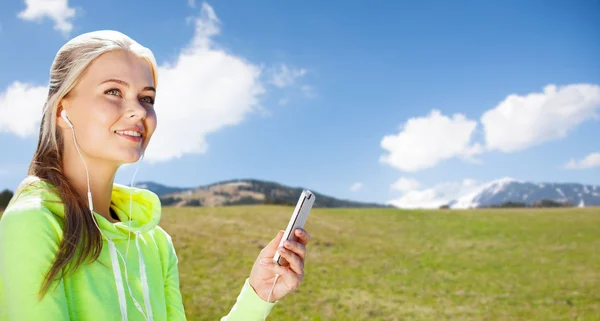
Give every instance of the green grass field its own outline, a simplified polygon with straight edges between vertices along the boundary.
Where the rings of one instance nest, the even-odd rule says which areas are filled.
[[[268,319],[275,320],[600,320],[600,208],[582,209],[545,209],[444,211],[413,211],[386,209],[312,209],[306,228],[312,235],[305,267],[306,276],[300,289],[280,301]],[[216,208],[165,208],[161,224],[172,236],[180,259],[181,288],[189,320],[217,320],[230,309],[259,251],[281,229],[285,229],[292,207],[262,206]]]
[[[600,320],[600,207],[583,209],[527,209],[507,210],[415,211],[384,209],[312,209],[306,228],[312,235],[305,266],[306,276],[299,290],[282,299],[274,309],[269,320]],[[280,206],[242,206],[214,208],[164,208],[161,226],[171,234],[180,260],[181,288],[189,320],[216,320],[228,313],[258,253],[279,230],[285,228],[293,208]]]

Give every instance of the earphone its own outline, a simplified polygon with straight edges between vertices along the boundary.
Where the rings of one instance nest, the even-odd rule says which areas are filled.
[[[139,312],[141,313],[145,320],[153,320],[151,308],[150,306],[146,305],[147,311],[148,314],[144,313],[143,309],[140,304],[133,295],[129,282],[127,270],[127,264],[121,252],[114,247],[114,242],[104,234],[98,225],[94,215],[93,201],[90,186],[89,171],[86,163],[79,149],[75,134],[74,126],[73,125],[67,116],[67,111],[63,108],[60,114],[63,119],[72,130],[73,142],[86,170],[87,184],[88,191],[87,192],[89,208],[92,218],[102,237],[106,239],[109,245],[109,249],[115,251],[120,257],[124,264],[125,276],[126,281],[130,296]],[[139,162],[143,159],[144,155],[143,152],[139,161],[131,181],[130,196],[129,223],[128,238],[126,250],[126,257],[128,253],[130,241],[131,229],[131,223],[132,219],[131,215],[132,211],[132,190],[134,179],[139,167]],[[141,236],[137,235],[136,244],[138,247],[138,251],[140,251],[138,239]],[[123,319],[126,319],[126,311],[121,311]],[[142,273],[142,278],[145,278],[145,269]],[[140,267],[146,269],[143,265]]]
[[[67,124],[71,129],[74,129],[72,124],[68,118],[66,114],[67,113],[65,109],[62,109],[61,114],[61,116]]]

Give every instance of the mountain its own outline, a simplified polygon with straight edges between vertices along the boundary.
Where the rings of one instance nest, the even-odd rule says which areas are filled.
[[[171,187],[153,182],[140,182],[135,186],[153,191],[160,197],[162,205],[167,206],[217,206],[263,204],[278,204],[295,206],[302,191],[303,187],[292,187],[273,182],[251,179],[240,179],[217,182],[209,185],[190,188]],[[311,190],[316,196],[314,207],[343,208],[350,207],[354,208],[375,207],[392,207],[388,205],[373,203],[365,203],[334,198]]]
[[[504,178],[485,184],[476,190],[453,201],[448,204],[450,208],[471,208],[497,206],[503,204],[510,203],[521,203],[530,206],[538,204],[541,202],[550,201],[563,204],[570,204],[576,206],[600,206],[600,186],[596,185],[586,185],[574,183],[539,183],[525,182],[510,178]]]
[[[457,209],[500,206],[508,204],[527,206],[550,206],[559,205],[582,206],[600,206],[600,185],[586,185],[574,183],[538,183],[526,182],[510,178],[502,178],[477,187],[469,193],[458,197],[449,203],[448,207]],[[239,179],[218,182],[213,184],[196,187],[172,187],[149,181],[136,184],[137,187],[151,190],[159,196],[164,206],[219,206],[253,204],[281,204],[295,206],[299,196],[304,188],[286,186],[278,183],[252,179]],[[312,191],[317,196],[314,207],[346,208],[383,207],[393,207],[390,205],[371,203],[365,203],[339,199]]]
[[[134,185],[137,187],[143,189],[147,189],[153,192],[159,196],[172,193],[188,190],[190,188],[171,187],[167,186],[157,183],[149,181],[145,182],[140,182]]]

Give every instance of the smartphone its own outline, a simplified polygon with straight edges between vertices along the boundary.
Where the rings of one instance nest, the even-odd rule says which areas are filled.
[[[278,248],[283,246],[283,244],[286,240],[297,241],[297,236],[293,233],[295,229],[299,228],[303,228],[315,200],[315,196],[310,190],[304,189],[301,194],[297,203],[297,204],[288,224]],[[272,260],[279,265],[283,265],[286,261],[285,258],[281,257],[278,250]]]

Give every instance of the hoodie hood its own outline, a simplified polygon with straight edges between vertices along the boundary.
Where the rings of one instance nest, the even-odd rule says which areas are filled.
[[[148,190],[114,183],[111,198],[111,207],[120,219],[120,222],[113,223],[94,211],[94,214],[99,227],[106,237],[114,240],[121,239],[127,239],[129,233],[137,234],[146,232],[151,230],[157,226],[160,220],[161,214],[161,206],[159,197],[154,193]],[[36,176],[29,175],[20,183],[16,190],[11,203],[15,201],[18,197],[32,197],[39,198],[40,204],[47,208],[55,215],[64,218],[64,205],[55,186],[43,180]]]
[[[157,195],[148,190],[130,187],[118,184],[113,184],[111,199],[111,207],[122,222],[112,223],[96,212],[88,213],[94,215],[99,228],[106,240],[110,257],[121,317],[122,321],[129,320],[127,299],[124,284],[124,280],[131,297],[145,321],[153,321],[153,313],[150,286],[146,269],[146,261],[144,257],[140,238],[147,248],[147,239],[151,238],[155,243],[152,230],[156,228],[161,214],[160,201]],[[65,218],[64,205],[55,186],[48,182],[43,180],[36,176],[29,175],[19,185],[9,204],[10,211],[13,207],[18,211],[19,206],[41,207],[49,210],[56,217]],[[143,297],[143,307],[133,296],[129,277],[130,273],[135,276],[139,275],[139,283]],[[130,237],[134,239],[137,255],[138,271],[133,270],[127,266]],[[120,243],[122,248],[125,242],[116,242],[114,241],[128,239],[125,256],[118,249],[116,243]],[[149,232],[149,237],[144,239],[145,232]],[[122,268],[119,258],[123,261],[124,268]],[[2,288],[2,280],[0,280],[0,288]],[[18,203],[17,198],[23,201]]]

